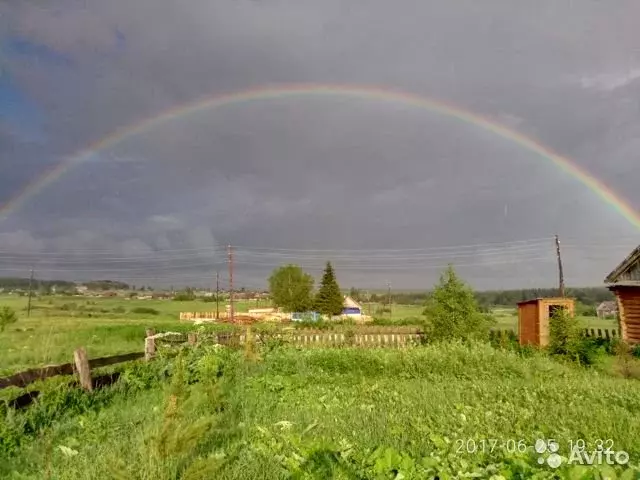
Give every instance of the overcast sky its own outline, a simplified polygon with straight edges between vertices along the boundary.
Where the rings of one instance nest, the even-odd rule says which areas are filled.
[[[577,180],[537,154],[479,128],[422,109],[371,99],[300,96],[242,103],[183,116],[96,153],[0,219],[0,275],[26,276],[32,264],[40,278],[109,278],[156,285],[212,284],[217,268],[226,283],[226,244],[236,246],[236,286],[261,287],[273,267],[288,262],[301,264],[318,277],[323,261],[334,260],[340,283],[368,288],[430,288],[445,264],[451,262],[478,289],[553,286],[557,281],[553,234],[561,235],[567,280],[571,285],[601,285],[605,276],[640,242],[639,230]],[[539,0],[414,0],[357,2],[342,0],[154,0],[10,1],[0,2],[0,205],[9,202],[31,183],[81,149],[117,130],[205,96],[290,83],[324,83],[391,88],[448,102],[514,129],[570,159],[606,184],[636,210],[640,210],[640,7],[638,0],[603,1]]]

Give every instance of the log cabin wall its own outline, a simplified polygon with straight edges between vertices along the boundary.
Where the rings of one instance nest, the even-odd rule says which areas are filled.
[[[635,287],[631,286],[628,287],[614,286],[610,288],[615,292],[618,305],[620,334],[623,339],[630,343],[640,343],[640,286]]]

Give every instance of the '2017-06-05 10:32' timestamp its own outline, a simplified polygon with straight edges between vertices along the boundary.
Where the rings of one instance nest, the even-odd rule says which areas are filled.
[[[455,443],[455,453],[460,454],[488,454],[500,452],[509,454],[522,453],[530,451],[539,455],[537,460],[540,465],[548,465],[553,468],[558,468],[564,461],[568,464],[595,465],[625,465],[629,463],[629,455],[626,451],[615,449],[613,440],[609,439],[603,440],[597,440],[591,445],[583,439],[571,440],[562,448],[558,440],[538,438],[533,443],[523,439],[511,439],[507,440],[495,439],[458,439]]]
[[[522,453],[526,452],[528,448],[533,447],[533,444],[524,439],[506,439],[484,438],[482,439],[460,439],[456,440],[454,450],[456,454],[489,454],[501,451],[509,454]]]

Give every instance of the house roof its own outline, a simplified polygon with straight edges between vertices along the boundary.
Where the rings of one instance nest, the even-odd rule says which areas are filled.
[[[605,301],[598,305],[598,306],[596,310],[600,311],[603,310],[609,310],[614,311],[612,310],[617,310],[617,302],[613,301]]]
[[[605,283],[616,283],[619,278],[626,273],[632,269],[636,264],[640,262],[640,245],[630,253],[605,279]]]
[[[354,300],[349,296],[345,296],[343,304],[344,309],[345,308],[357,308],[362,309],[361,305]]]

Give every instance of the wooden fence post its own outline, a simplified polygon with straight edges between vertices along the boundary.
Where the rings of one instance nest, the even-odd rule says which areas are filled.
[[[79,348],[74,351],[74,359],[75,365],[81,385],[83,389],[90,392],[93,390],[91,376],[91,372],[89,362],[87,356],[86,350],[83,348]]]
[[[146,329],[145,350],[145,360],[150,361],[155,355],[155,338],[152,336],[155,334],[153,329]]]
[[[195,333],[188,333],[188,341],[189,345],[195,345],[197,342],[197,334]]]

